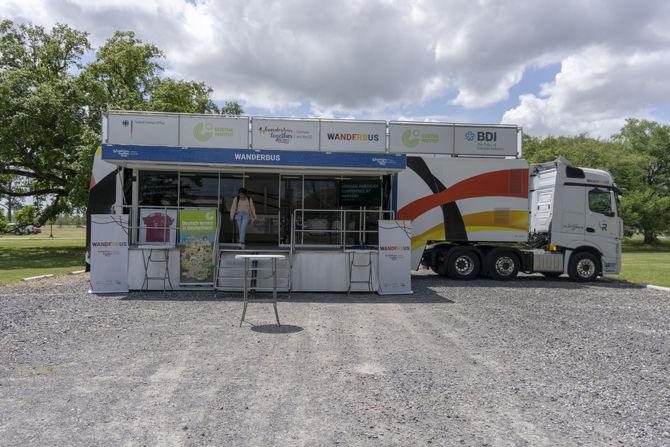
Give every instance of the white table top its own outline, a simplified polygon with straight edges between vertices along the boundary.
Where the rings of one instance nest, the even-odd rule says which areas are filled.
[[[177,247],[175,245],[159,244],[143,244],[141,245],[134,246],[137,248],[142,250],[149,249],[172,249]]]
[[[285,259],[285,255],[271,254],[240,254],[235,256],[235,259]]]

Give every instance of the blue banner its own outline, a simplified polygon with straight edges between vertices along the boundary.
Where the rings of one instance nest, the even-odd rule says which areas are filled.
[[[286,151],[245,149],[205,148],[102,144],[102,159],[108,161],[151,161],[160,162],[235,165],[272,167],[277,166],[344,168],[359,168],[393,170],[403,170],[406,166],[406,156],[402,154],[368,153],[355,153],[343,152],[331,153],[312,151]]]

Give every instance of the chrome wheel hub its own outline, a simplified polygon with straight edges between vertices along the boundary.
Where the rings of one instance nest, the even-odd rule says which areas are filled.
[[[502,256],[496,260],[495,266],[496,272],[502,276],[507,276],[511,275],[514,271],[515,265],[514,260],[507,256]]]
[[[462,255],[455,259],[455,270],[461,275],[466,276],[472,273],[474,269],[474,263],[473,259],[469,256],[465,255]]]
[[[584,278],[588,278],[592,276],[595,271],[595,263],[590,259],[581,259],[577,264],[576,269],[577,273]]]

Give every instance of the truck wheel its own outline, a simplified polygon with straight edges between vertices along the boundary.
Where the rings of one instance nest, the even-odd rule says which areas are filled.
[[[516,277],[520,268],[520,262],[518,257],[512,250],[496,249],[488,254],[486,258],[486,265],[489,276],[495,280],[510,280]]]
[[[571,256],[568,267],[568,274],[571,280],[575,281],[584,282],[594,281],[598,274],[598,260],[596,256],[588,252],[577,252]]]
[[[459,248],[452,250],[447,262],[447,274],[451,279],[462,280],[470,280],[475,278],[479,275],[480,269],[480,261],[478,255],[474,250],[465,248]]]

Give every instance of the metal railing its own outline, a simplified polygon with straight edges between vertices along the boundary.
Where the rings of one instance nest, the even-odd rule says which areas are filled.
[[[391,210],[372,210],[362,209],[356,210],[334,209],[294,209],[291,221],[290,253],[294,254],[296,247],[315,246],[321,246],[336,247],[344,249],[348,246],[377,245],[379,241],[372,243],[368,238],[368,234],[378,234],[378,228],[371,228],[377,226],[378,220],[395,218],[395,212]],[[312,236],[328,236],[328,242],[322,243],[305,242],[305,234]],[[310,214],[315,217],[308,218]],[[336,234],[335,238],[329,237]]]

